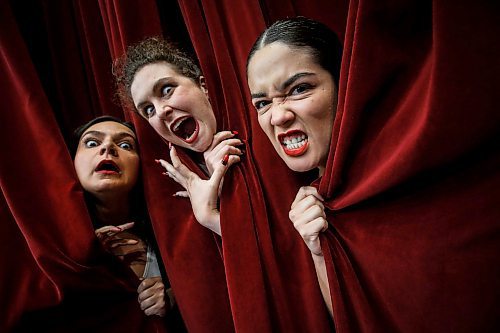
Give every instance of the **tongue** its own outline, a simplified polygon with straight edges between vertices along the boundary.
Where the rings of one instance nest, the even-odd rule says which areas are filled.
[[[194,119],[195,118],[190,117],[183,121],[180,125],[175,132],[176,135],[186,140],[190,138],[193,134],[196,129],[196,123]]]

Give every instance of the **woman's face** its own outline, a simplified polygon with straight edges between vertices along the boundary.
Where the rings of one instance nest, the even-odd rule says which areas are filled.
[[[119,123],[111,121],[105,121],[93,125],[84,132],[80,139],[74,161],[75,170],[82,186],[88,192],[94,195],[106,192],[121,193],[129,193],[137,182],[139,170],[139,156],[137,151],[136,138],[132,130],[125,126]]]
[[[319,167],[321,171],[326,165],[336,107],[336,87],[331,74],[315,62],[308,49],[292,49],[283,43],[274,42],[255,52],[248,65],[248,82],[252,98],[252,102],[258,113],[258,119],[259,123],[280,156],[291,170],[302,172]]]
[[[203,152],[209,147],[216,132],[216,120],[203,82],[196,83],[192,79],[180,74],[171,66],[164,62],[147,64],[136,73],[131,86],[131,93],[134,104],[141,116],[148,120],[151,125],[160,136],[172,143],[198,152]]]

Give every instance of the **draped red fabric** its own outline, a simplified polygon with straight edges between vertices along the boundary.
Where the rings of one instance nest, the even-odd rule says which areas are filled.
[[[78,106],[83,106],[86,115],[111,104],[111,100],[99,99],[100,94],[83,94],[96,104],[85,104],[86,99],[74,97],[79,93],[98,84],[68,79],[73,73],[75,78],[84,71],[101,71],[103,63],[87,66],[89,62],[94,62],[102,48],[82,48],[83,67],[79,57],[71,58],[78,48],[68,42],[82,41],[72,35],[72,25],[65,21],[68,16],[54,15],[59,9],[52,8],[47,2],[32,2],[40,10],[45,46],[50,45],[49,64],[58,69],[53,74],[58,78],[47,84],[37,76],[44,71],[42,64],[29,56],[39,51],[36,38],[43,34],[34,35],[26,44],[17,24],[26,29],[25,21],[31,18],[15,16],[13,8],[19,13],[19,8],[1,1],[0,66],[3,110],[0,114],[0,139],[5,142],[0,165],[0,181],[2,196],[0,208],[2,244],[1,305],[4,315],[0,316],[0,331],[30,332],[35,331],[65,332],[74,331],[110,332],[165,332],[167,328],[163,319],[145,316],[138,303],[136,290],[139,281],[132,271],[115,257],[103,251],[94,235],[93,229],[62,133],[69,133],[73,129],[58,126],[55,118],[64,113],[67,119],[59,119],[61,125],[74,121],[70,112],[57,112],[71,104],[70,110],[77,111]],[[81,7],[63,6],[62,13],[74,13],[69,9],[81,10]],[[96,82],[104,78],[98,74],[91,76],[82,74],[81,78],[94,77]],[[59,23],[67,29],[57,29]],[[78,24],[81,32],[88,31]],[[59,89],[51,90],[51,83]],[[24,36],[35,30],[26,30]],[[76,15],[76,22],[83,17]],[[47,92],[53,105],[49,104]],[[110,86],[105,94],[113,90]]]
[[[328,200],[330,227],[321,242],[327,261],[336,331],[343,332],[497,332],[500,327],[500,271],[496,262],[500,248],[500,212],[498,205],[500,179],[499,150],[500,117],[496,105],[500,67],[500,48],[496,40],[500,32],[500,7],[488,1],[452,3],[441,1],[373,2],[360,0],[351,1],[347,23],[338,110],[327,169],[319,187]]]
[[[146,196],[153,227],[164,264],[186,327],[191,332],[233,332],[233,327],[222,260],[216,237],[213,233],[199,224],[194,217],[189,201],[181,198],[175,198],[171,195],[182,188],[161,174],[162,170],[153,160],[160,158],[168,159],[168,147],[144,120],[128,112],[127,116],[132,118],[136,126],[141,148],[143,175]],[[127,46],[139,41],[148,36],[164,35],[168,36],[174,34],[175,30],[166,28],[163,32],[155,1],[140,1],[124,3],[120,1],[110,2],[101,2],[106,9],[108,20],[106,27],[108,42],[112,47],[113,59],[121,56]],[[131,17],[142,18],[132,26]],[[184,157],[186,163],[190,162],[190,158]],[[191,164],[190,168],[197,168],[196,164]]]
[[[258,125],[255,112],[249,101],[246,80],[246,58],[252,44],[265,27],[265,20],[274,20],[279,17],[267,17],[266,6],[258,1],[235,2],[231,1],[187,1],[180,1],[182,11],[210,91],[222,129],[237,130],[240,136],[247,144],[245,158],[226,175],[221,196],[222,243],[225,270],[235,329],[242,332],[260,331],[265,332],[278,331],[289,332],[330,331],[331,325],[320,293],[310,255],[288,218],[288,212],[299,185],[308,183],[304,175],[293,175],[279,158]],[[288,5],[281,7],[281,16],[297,16],[291,2],[282,1]],[[339,11],[331,15],[342,16]]]
[[[499,252],[498,167],[499,117],[493,105],[499,71],[499,7],[487,2],[385,2],[305,0],[251,1],[105,1],[0,1],[0,79],[4,110],[0,114],[0,139],[4,142],[0,167],[0,231],[1,245],[0,296],[0,331],[33,331],[34,326],[55,331],[81,331],[138,332],[161,331],[166,327],[145,319],[136,302],[137,279],[114,258],[102,252],[96,241],[65,143],[76,126],[100,114],[124,115],[135,122],[140,142],[146,199],[162,257],[189,332],[274,331],[301,332],[331,330],[309,253],[288,219],[288,211],[298,187],[308,183],[312,175],[294,175],[287,169],[261,131],[249,101],[244,66],[250,46],[267,24],[286,16],[305,15],[330,25],[345,43],[338,107],[327,170],[318,187],[328,201],[330,227],[322,239],[334,307],[335,327],[338,332],[498,331],[500,276],[495,259]],[[126,45],[150,35],[166,35],[189,50],[191,41],[205,75],[220,129],[237,130],[246,144],[246,157],[227,174],[221,199],[223,241],[194,221],[188,200],[170,197],[180,187],[164,177],[152,159],[169,156],[165,145],[143,120],[123,111],[112,99],[111,60],[122,53]],[[189,153],[178,151],[184,162],[194,169],[199,168]]]

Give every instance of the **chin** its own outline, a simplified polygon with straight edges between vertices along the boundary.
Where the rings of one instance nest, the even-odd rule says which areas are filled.
[[[314,161],[311,161],[305,158],[295,157],[295,158],[287,156],[284,159],[285,164],[292,170],[296,172],[305,172],[310,171],[317,168],[318,167],[317,163],[314,163]]]

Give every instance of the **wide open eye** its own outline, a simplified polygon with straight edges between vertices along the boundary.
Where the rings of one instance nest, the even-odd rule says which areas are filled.
[[[127,150],[131,150],[133,149],[133,145],[129,142],[125,141],[123,142],[121,142],[117,145],[121,148]]]
[[[85,147],[90,148],[96,147],[100,144],[99,143],[97,140],[93,139],[88,139],[84,141]]]
[[[165,84],[161,89],[161,93],[163,98],[164,97],[169,95],[173,92],[174,86],[170,84]]]
[[[142,110],[143,115],[147,118],[151,118],[155,113],[155,109],[153,105],[146,105]]]

